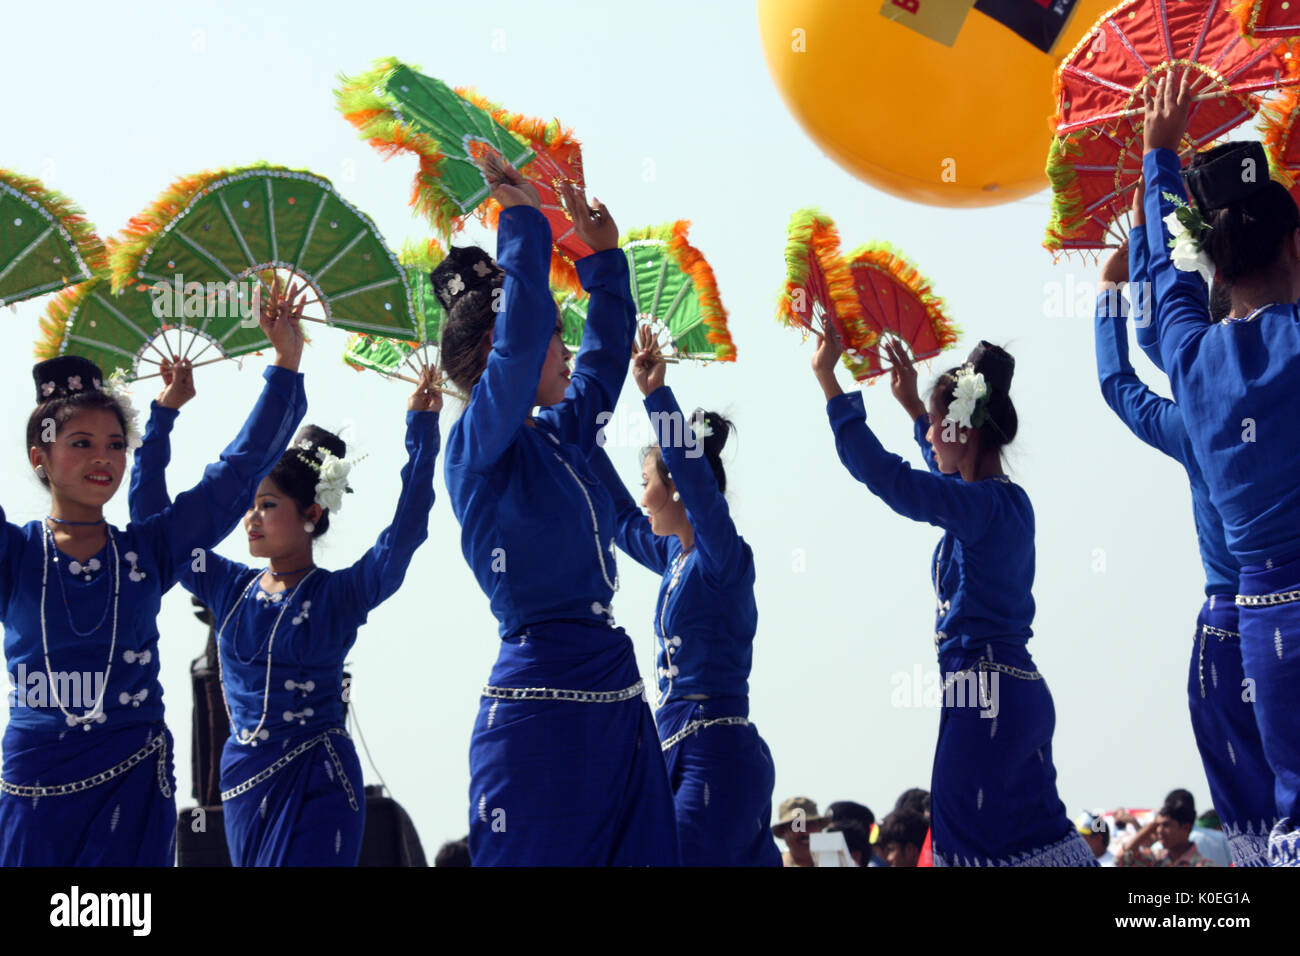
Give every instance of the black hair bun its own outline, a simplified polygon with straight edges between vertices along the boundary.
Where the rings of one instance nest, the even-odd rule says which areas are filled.
[[[444,308],[450,312],[457,301],[469,293],[490,290],[501,285],[504,281],[505,273],[484,249],[476,246],[458,247],[453,246],[446,257],[429,275],[435,293]]]
[[[346,443],[337,435],[316,425],[304,425],[295,436],[290,452],[302,452],[307,457],[319,461],[318,449],[324,449],[334,456],[340,458],[346,458]]]
[[[986,382],[995,392],[1004,395],[1009,391],[1014,374],[1015,358],[1002,348],[982,340],[969,355],[968,360],[976,372],[983,375]]]
[[[725,470],[721,460],[721,454],[729,436],[735,429],[734,423],[719,413],[707,411],[698,407],[690,416],[690,422],[692,429],[702,425],[705,434],[701,441],[704,454],[712,469],[720,490],[725,494],[726,486]]]
[[[1196,155],[1183,177],[1189,193],[1203,214],[1207,214],[1247,200],[1267,188],[1270,178],[1268,160],[1262,144],[1257,141],[1239,141],[1219,145]]]

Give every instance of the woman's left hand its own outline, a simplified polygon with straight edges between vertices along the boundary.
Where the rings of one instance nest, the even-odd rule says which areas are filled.
[[[648,325],[643,325],[638,332],[637,351],[633,360],[633,377],[642,394],[647,397],[653,392],[665,384],[666,366],[653,332]]]
[[[443,396],[438,387],[440,380],[438,367],[429,364],[420,376],[419,383],[416,389],[409,398],[407,408],[412,411],[423,412],[429,411],[440,412],[443,404]]]
[[[566,212],[573,223],[576,236],[597,252],[618,248],[618,229],[604,204],[595,199],[595,208],[589,205],[581,190],[576,189],[573,183],[567,181],[560,184],[560,191]]]

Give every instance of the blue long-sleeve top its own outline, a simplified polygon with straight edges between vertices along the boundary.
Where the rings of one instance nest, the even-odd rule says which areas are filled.
[[[428,537],[428,516],[434,502],[433,473],[440,442],[438,412],[406,412],[407,461],[401,472],[402,485],[392,523],[381,533],[375,545],[350,567],[339,571],[319,569],[283,592],[270,594],[259,585],[263,570],[211,553],[181,569],[181,584],[210,608],[222,633],[218,643],[225,694],[236,731],[258,732],[259,741],[287,739],[343,724],[344,689],[342,685],[344,660],[369,612],[398,591],[415,551]],[[147,514],[167,506],[167,490],[161,467],[155,465],[170,458],[169,435],[177,413],[155,404],[135,465],[141,476],[132,476],[132,513]]]
[[[599,428],[614,408],[629,366],[636,320],[626,259],[620,250],[603,251],[577,260],[578,277],[591,298],[583,338],[564,400],[530,417],[541,371],[555,329],[557,309],[548,287],[551,233],[544,216],[532,207],[512,207],[502,213],[498,235],[498,264],[506,273],[501,307],[494,324],[492,346],[482,378],[473,389],[466,409],[450,430],[443,471],[454,513],[462,525],[461,548],[498,620],[500,637],[507,637],[530,625],[552,619],[604,623],[616,584],[614,506],[587,463]]]
[[[1198,274],[1177,270],[1169,256],[1163,218],[1176,208],[1163,194],[1185,197],[1178,156],[1171,150],[1157,148],[1144,155],[1146,235],[1154,298],[1152,318],[1161,358],[1210,491],[1211,502],[1222,519],[1228,548],[1240,566],[1254,565],[1300,553],[1300,444],[1294,440],[1294,422],[1300,419],[1300,388],[1296,387],[1296,364],[1300,357],[1300,311],[1294,303],[1270,305],[1246,319],[1211,322],[1206,284]]]
[[[1019,486],[1002,476],[971,482],[939,473],[923,437],[930,424],[926,415],[915,421],[915,433],[931,471],[914,470],[903,459],[885,450],[866,423],[862,395],[854,391],[831,398],[826,407],[840,459],[850,473],[900,515],[941,527],[945,533],[934,553],[932,564],[937,601],[935,642],[939,655],[955,647],[977,650],[989,643],[1023,648],[1031,636],[1035,605],[1031,594],[1035,567],[1034,514],[1028,495]]]
[[[102,709],[106,719],[86,726],[110,729],[162,720],[164,712],[159,674],[157,618],[162,597],[191,562],[218,542],[238,523],[261,480],[269,473],[306,411],[300,374],[272,366],[265,371],[266,385],[243,428],[217,461],[207,467],[199,483],[144,520],[132,520],[124,530],[111,529],[112,539],[94,558],[78,563],[79,573],[72,573],[72,559],[54,550],[40,520],[19,527],[5,522],[0,539],[0,617],[9,672],[16,680],[9,715],[11,728],[51,731],[71,728],[49,693],[41,626],[42,574],[48,574],[45,602],[45,639],[60,701],[77,717],[91,711],[98,686],[103,686]],[[120,580],[115,641],[110,670],[109,649],[113,642],[113,594],[115,578]],[[66,682],[74,675],[86,675],[76,695]],[[81,706],[67,706],[79,698]]]
[[[687,553],[676,536],[657,536],[601,447],[592,451],[592,467],[613,498],[617,513],[617,538],[620,548],[643,566],[662,575],[653,625],[658,641],[657,672],[660,704],[689,695],[746,696],[752,660],[752,644],[757,628],[753,551],[740,535],[700,443],[687,450],[684,442],[662,441],[662,456],[692,525],[693,545]],[[683,430],[690,427],[670,388],[662,386],[645,398],[644,405],[653,422],[664,421]],[[655,429],[662,436],[667,429]]]
[[[1177,461],[1183,466],[1191,486],[1194,520],[1206,579],[1205,594],[1236,594],[1239,568],[1228,549],[1222,523],[1210,499],[1210,491],[1197,460],[1178,404],[1153,393],[1139,378],[1129,362],[1125,304],[1122,295],[1102,293],[1098,298],[1095,317],[1095,346],[1098,375],[1103,398],[1120,419],[1140,440]],[[1131,284],[1146,282],[1146,272],[1130,273]]]

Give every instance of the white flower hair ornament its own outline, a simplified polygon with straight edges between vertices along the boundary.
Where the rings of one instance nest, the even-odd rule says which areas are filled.
[[[705,416],[700,415],[692,419],[691,423],[691,428],[697,443],[702,443],[705,438],[712,437],[714,433]]]
[[[127,388],[128,374],[125,369],[118,367],[110,376],[107,382],[103,384],[103,391],[112,397],[122,412],[126,425],[126,439],[128,450],[133,451],[141,446],[142,440],[138,425],[138,410],[132,405],[130,393]]]
[[[1177,270],[1189,272],[1199,272],[1207,285],[1212,282],[1215,270],[1212,262],[1203,249],[1204,238],[1211,228],[1204,220],[1198,211],[1176,194],[1166,191],[1161,195],[1175,206],[1174,211],[1164,217],[1163,221],[1171,236],[1168,245],[1170,249],[1170,258]]]
[[[972,364],[968,363],[958,369],[955,375],[955,385],[953,397],[944,420],[958,425],[963,428],[980,427],[988,417],[987,408],[990,390],[982,373],[975,372]]]
[[[345,494],[352,493],[353,489],[347,484],[347,477],[355,464],[364,459],[364,455],[355,460],[338,457],[322,446],[316,446],[312,457],[302,454],[298,455],[299,460],[317,472],[318,480],[315,487],[314,498],[315,503],[333,515],[341,511]],[[312,449],[310,441],[300,441],[297,446],[305,451]]]

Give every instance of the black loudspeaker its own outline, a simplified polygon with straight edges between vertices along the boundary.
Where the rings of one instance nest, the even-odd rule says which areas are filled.
[[[365,867],[423,867],[428,865],[418,835],[410,818],[397,802],[383,795],[381,786],[370,786],[365,788],[366,820],[359,865]],[[231,862],[225,838],[223,810],[218,806],[184,808],[179,811],[177,835],[177,864],[183,867],[230,867]]]

